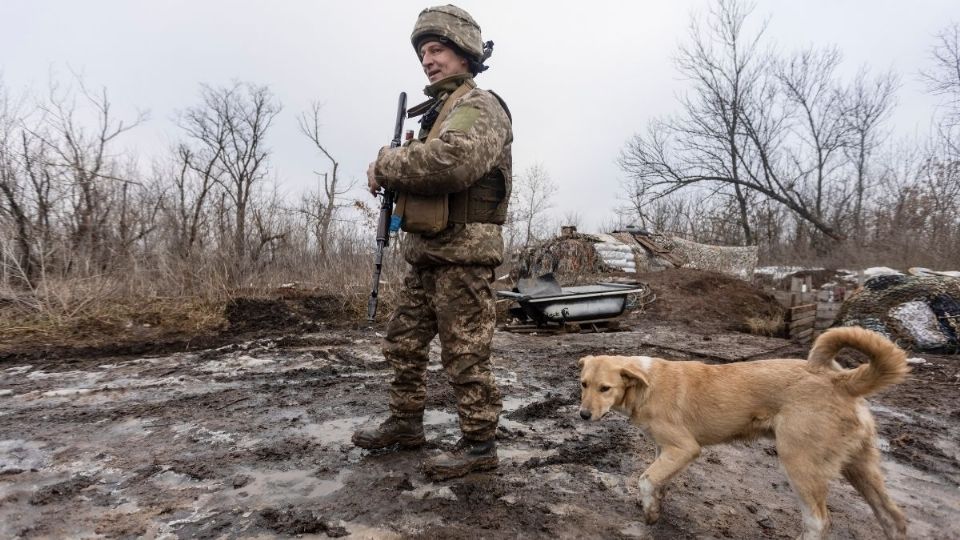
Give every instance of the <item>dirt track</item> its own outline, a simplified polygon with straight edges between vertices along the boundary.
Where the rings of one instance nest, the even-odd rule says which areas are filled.
[[[373,453],[351,447],[348,437],[355,426],[384,413],[389,369],[378,353],[377,337],[370,330],[331,331],[280,340],[262,339],[212,350],[163,356],[7,362],[0,369],[0,537],[163,537],[170,538],[311,536],[488,538],[492,537],[793,538],[799,531],[801,516],[769,441],[709,448],[668,490],[661,522],[650,528],[640,522],[634,479],[653,456],[652,443],[620,417],[590,425],[578,419],[577,357],[595,351],[736,359],[803,353],[786,341],[732,333],[701,335],[681,326],[656,326],[645,322],[629,332],[548,336],[497,333],[494,363],[506,400],[499,438],[502,465],[496,472],[440,483],[428,482],[416,469],[423,456],[455,441],[458,435],[452,395],[432,351],[427,416],[429,447],[421,452]],[[957,538],[956,524],[960,522],[960,384],[957,358],[924,356],[929,362],[916,366],[911,380],[871,400],[881,431],[888,485],[908,516],[913,538]],[[834,538],[874,539],[881,535],[865,503],[843,482],[833,484],[830,501]]]

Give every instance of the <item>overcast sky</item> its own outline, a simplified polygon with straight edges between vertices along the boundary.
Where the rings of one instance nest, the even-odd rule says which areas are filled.
[[[269,134],[273,170],[281,191],[292,197],[318,182],[312,171],[326,171],[326,162],[297,130],[296,117],[316,99],[322,103],[322,136],[346,178],[363,179],[366,166],[391,135],[398,91],[408,91],[412,103],[420,102],[426,81],[408,38],[417,15],[430,2],[402,0],[359,1],[255,0],[0,0],[0,77],[10,93],[43,93],[52,71],[58,80],[68,81],[71,70],[79,71],[90,87],[106,87],[119,115],[133,119],[136,110],[149,110],[150,120],[125,137],[123,147],[137,153],[144,168],[181,136],[173,121],[177,111],[197,103],[200,83],[225,86],[235,79],[269,86],[284,108]],[[678,78],[672,61],[678,45],[686,39],[691,13],[705,11],[710,0],[513,2],[463,0],[456,4],[470,11],[482,27],[483,37],[496,43],[489,70],[478,77],[479,86],[496,90],[509,104],[514,116],[514,173],[540,162],[559,186],[553,214],[579,213],[587,230],[612,222],[611,209],[621,203],[623,175],[615,161],[625,142],[651,118],[674,112],[685,83]],[[760,0],[753,16],[771,19],[767,35],[784,51],[809,46],[835,45],[844,53],[844,73],[852,74],[864,64],[876,72],[891,68],[903,77],[892,128],[908,136],[926,130],[935,106],[915,75],[927,62],[935,33],[960,17],[960,1],[944,0],[906,2],[899,0]]]

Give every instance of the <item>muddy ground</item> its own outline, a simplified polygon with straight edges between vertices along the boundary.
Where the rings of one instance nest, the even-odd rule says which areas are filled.
[[[685,320],[656,315],[652,309],[627,323],[628,332],[539,335],[496,332],[493,365],[506,402],[498,437],[502,464],[497,471],[432,484],[417,469],[422,459],[458,440],[453,394],[440,367],[436,343],[431,353],[426,421],[429,445],[421,451],[368,452],[350,446],[350,432],[370,419],[384,416],[390,371],[378,351],[378,328],[323,326],[309,332],[245,340],[217,348],[174,353],[107,357],[92,355],[9,359],[0,364],[0,538],[270,538],[274,537],[437,538],[794,538],[801,528],[799,509],[769,441],[710,448],[671,484],[658,525],[643,525],[637,504],[636,478],[653,457],[654,445],[622,417],[589,424],[578,419],[578,358],[587,353],[645,354],[716,362],[806,354],[804,348],[781,339],[749,335]],[[879,428],[888,487],[909,518],[911,538],[960,538],[960,357],[921,355],[909,380],[870,399]],[[866,504],[844,482],[836,481],[829,500],[835,538],[875,539],[882,536]]]

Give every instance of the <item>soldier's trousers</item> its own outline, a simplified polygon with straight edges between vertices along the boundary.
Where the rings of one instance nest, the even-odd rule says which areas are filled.
[[[472,440],[487,440],[495,436],[502,403],[490,366],[490,348],[495,325],[495,301],[492,287],[494,268],[487,266],[446,266],[413,268],[406,274],[397,307],[389,321],[383,347],[384,356],[394,369],[394,379],[391,384],[390,407],[392,414],[405,417],[421,416],[424,410],[426,395],[426,372],[430,342],[439,333],[441,348],[441,362],[456,395],[461,430],[465,438]]]

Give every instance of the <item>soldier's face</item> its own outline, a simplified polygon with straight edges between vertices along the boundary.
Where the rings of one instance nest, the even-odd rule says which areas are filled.
[[[436,82],[440,80],[451,76],[468,72],[468,65],[467,60],[456,54],[453,49],[437,41],[429,41],[421,45],[420,51],[424,73],[426,74],[430,83]]]

